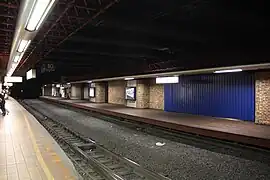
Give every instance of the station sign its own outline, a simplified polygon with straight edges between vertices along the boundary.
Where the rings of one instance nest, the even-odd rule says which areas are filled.
[[[43,63],[41,66],[40,72],[42,73],[49,72],[54,72],[56,68],[54,64],[52,63]]]
[[[4,78],[4,82],[11,83],[22,82],[23,80],[23,78],[19,76],[10,76],[12,77],[5,76]]]

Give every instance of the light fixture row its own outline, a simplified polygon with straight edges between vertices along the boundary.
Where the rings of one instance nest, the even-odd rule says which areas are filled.
[[[35,0],[33,4],[26,22],[25,29],[26,31],[33,32],[37,31],[40,27],[45,18],[55,2],[55,0]],[[7,74],[7,76],[11,76],[12,75],[23,56],[23,55],[27,49],[31,42],[31,40],[29,40],[24,37],[22,37],[19,41],[19,43],[16,50],[17,52],[12,61],[12,65]]]

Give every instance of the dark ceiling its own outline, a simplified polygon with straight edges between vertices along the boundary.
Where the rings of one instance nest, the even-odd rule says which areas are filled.
[[[11,48],[14,32],[16,24],[16,20],[19,7],[19,1],[15,0],[1,0],[0,5],[0,76],[2,75],[5,70],[9,59],[9,55]]]
[[[39,33],[28,49],[18,69],[23,72],[34,66],[40,67],[44,63],[53,63],[56,67],[56,71],[43,74],[47,79],[56,80],[63,76],[82,78],[94,78],[168,71],[211,67],[269,62],[269,42],[267,25],[269,18],[266,13],[266,4],[261,1],[248,2],[216,0],[121,0],[60,0]]]

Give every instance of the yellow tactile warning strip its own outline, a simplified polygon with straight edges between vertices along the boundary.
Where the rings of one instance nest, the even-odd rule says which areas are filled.
[[[23,115],[25,121],[27,125],[30,136],[34,150],[40,165],[41,165],[42,168],[48,180],[54,180],[54,178],[51,173],[45,162],[37,145],[35,137],[32,131],[28,120],[24,113],[21,109],[21,107],[19,107],[20,109],[20,111]]]
[[[60,156],[51,148],[51,145],[47,144],[44,146],[46,147],[44,152],[47,154],[43,154],[39,148],[37,141],[30,124],[29,121],[29,120],[25,114],[22,107],[20,105],[16,104],[17,108],[18,107],[24,118],[25,124],[26,122],[27,127],[30,137],[37,159],[45,174],[47,179],[49,180],[53,180],[57,178],[53,176],[52,169],[50,169],[49,163],[45,161],[43,156],[49,156],[49,158],[51,162],[49,162],[55,164],[57,167],[57,174],[61,176],[61,178],[71,180],[77,179],[70,173],[70,171],[63,163]]]

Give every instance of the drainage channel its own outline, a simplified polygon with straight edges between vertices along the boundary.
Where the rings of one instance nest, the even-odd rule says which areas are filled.
[[[112,152],[88,138],[84,137],[78,133],[68,128],[58,121],[49,118],[44,116],[39,110],[26,104],[22,102],[21,103],[28,111],[34,115],[37,119],[48,131],[57,142],[71,160],[83,179],[96,180],[105,180],[109,179],[118,180],[170,180],[168,178],[156,173],[154,173],[145,169],[138,164],[126,158],[120,156]]]

